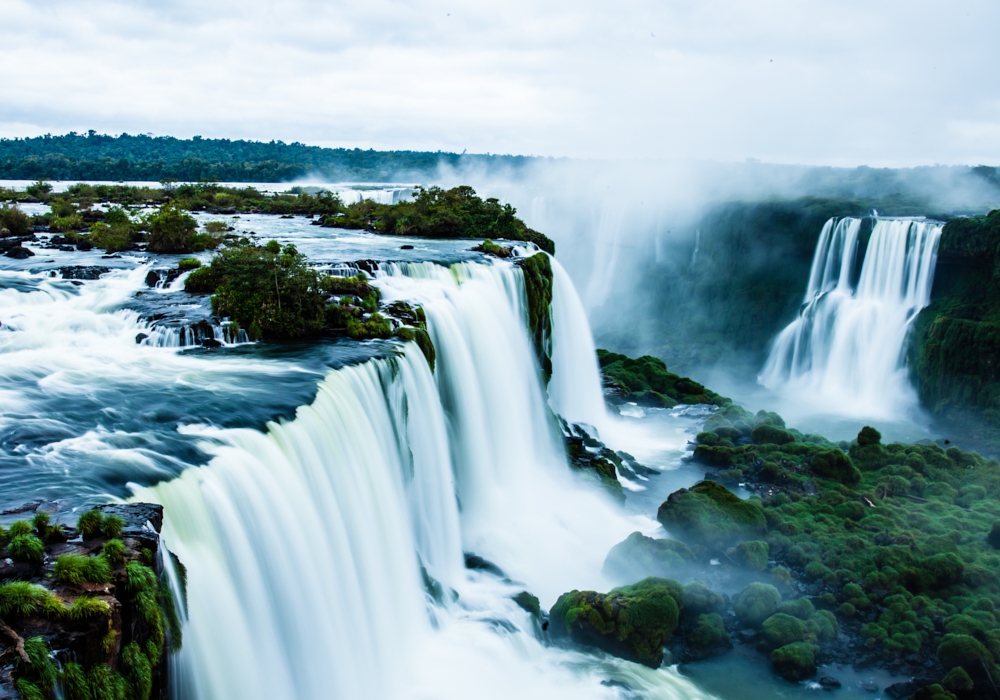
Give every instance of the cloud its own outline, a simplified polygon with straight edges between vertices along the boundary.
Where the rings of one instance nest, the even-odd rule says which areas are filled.
[[[995,128],[999,45],[991,35],[1000,18],[1000,7],[988,0],[945,5],[936,2],[862,1],[636,0],[613,4],[586,0],[513,0],[499,5],[464,0],[231,2],[146,2],[5,0],[0,49],[9,70],[0,86],[0,135],[11,136],[84,129],[300,141],[327,145],[536,154],[590,158],[700,158],[834,164],[911,165],[923,163],[1000,162],[1000,136]]]

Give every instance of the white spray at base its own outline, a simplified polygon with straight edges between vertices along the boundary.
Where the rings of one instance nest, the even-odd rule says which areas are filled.
[[[815,405],[853,415],[878,418],[894,418],[916,406],[916,394],[908,380],[904,346],[912,321],[929,302],[942,225],[905,219],[879,219],[875,221],[859,276],[856,272],[857,249],[862,219],[827,220],[817,244],[804,303],[798,317],[777,336],[759,379],[763,385],[788,395],[809,396]]]
[[[202,429],[212,462],[136,496],[165,504],[164,541],[188,568],[188,608],[178,687],[188,698],[485,698],[618,698],[622,688],[601,684],[612,678],[643,696],[694,699],[708,697],[670,669],[653,670],[607,656],[545,646],[538,640],[536,623],[509,597],[526,588],[539,596],[547,609],[559,593],[575,588],[609,588],[599,571],[607,550],[636,529],[652,530],[655,522],[627,517],[599,491],[575,480],[564,460],[555,423],[550,416],[524,324],[524,277],[511,265],[398,265],[375,279],[386,301],[401,297],[423,305],[437,353],[434,375],[413,343],[399,356],[332,372],[322,384],[314,404],[300,409],[294,421],[259,431]],[[503,567],[510,580],[463,568],[463,548]],[[445,593],[435,602],[423,589],[420,566],[444,585]]]

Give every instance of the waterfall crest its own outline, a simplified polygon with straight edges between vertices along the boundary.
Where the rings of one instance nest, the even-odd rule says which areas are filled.
[[[634,530],[652,531],[657,525],[649,518],[626,515],[600,491],[574,479],[566,463],[525,327],[523,276],[512,264],[460,264],[448,268],[431,264],[384,265],[374,280],[386,300],[403,299],[423,305],[438,358],[433,375],[417,346],[409,343],[400,355],[330,372],[312,405],[300,408],[295,419],[262,432],[195,427],[212,461],[135,496],[165,504],[164,542],[187,565],[189,613],[177,687],[193,698],[463,698],[468,697],[615,698],[619,691],[599,681],[616,678],[640,693],[669,698],[708,697],[670,669],[652,670],[614,658],[541,645],[530,617],[510,599],[517,591],[530,590],[549,608],[558,594],[573,588],[609,588],[599,570],[607,550]],[[501,566],[507,578],[464,569],[463,551],[472,551]],[[421,566],[444,587],[440,596],[422,580]]]
[[[758,380],[768,388],[809,397],[820,404],[860,416],[889,418],[915,406],[916,397],[907,377],[904,346],[909,328],[919,311],[929,303],[942,225],[907,219],[876,219],[859,273],[856,261],[863,219],[847,218],[827,221],[818,240],[803,304],[798,317],[777,336]]]

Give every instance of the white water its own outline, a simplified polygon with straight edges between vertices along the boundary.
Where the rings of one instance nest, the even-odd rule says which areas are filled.
[[[575,588],[608,588],[599,570],[607,550],[634,529],[655,530],[653,520],[627,517],[600,492],[578,482],[567,467],[554,421],[550,417],[524,322],[524,285],[520,273],[507,264],[438,266],[425,263],[391,266],[375,280],[386,299],[404,298],[423,304],[438,355],[434,375],[413,344],[401,356],[331,372],[312,405],[300,409],[294,421],[259,431],[199,428],[212,462],[136,496],[158,500],[166,505],[165,540],[188,568],[189,623],[179,660],[184,698],[474,698],[621,698],[620,689],[601,685],[607,678],[623,681],[644,697],[695,698],[707,697],[670,669],[652,670],[610,657],[542,646],[529,617],[508,598],[525,587],[538,595],[547,609],[559,593]],[[463,569],[462,550],[474,552],[498,564],[515,583]],[[435,603],[422,592],[419,563],[455,593]]]
[[[909,382],[905,360],[905,342],[911,325],[919,311],[929,303],[941,225],[904,219],[878,219],[875,223],[859,275],[856,266],[861,219],[848,218],[837,221],[832,218],[824,225],[817,246],[800,316],[777,336],[759,379],[764,386],[808,401],[819,411],[876,418],[896,418],[913,410],[917,404],[916,394]]]

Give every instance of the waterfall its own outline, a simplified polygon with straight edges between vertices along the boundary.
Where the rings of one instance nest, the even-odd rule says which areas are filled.
[[[188,611],[184,646],[177,656],[179,692],[186,698],[386,698],[618,698],[622,682],[642,696],[698,699],[708,697],[671,669],[652,670],[613,657],[545,646],[538,640],[536,623],[509,598],[520,590],[532,590],[548,608],[559,593],[575,588],[610,588],[599,570],[607,550],[637,528],[651,533],[657,526],[649,517],[627,515],[599,490],[576,479],[566,464],[557,427],[551,417],[526,329],[524,278],[514,265],[501,263],[442,266],[426,263],[383,265],[374,280],[386,301],[402,299],[423,305],[437,356],[434,372],[413,343],[395,356],[329,372],[312,404],[300,408],[294,420],[258,431],[189,426],[184,431],[199,435],[211,462],[135,495],[165,504],[164,541],[186,566]],[[463,551],[477,553],[504,569],[506,578],[463,568]],[[443,587],[423,579],[421,567]]]
[[[907,377],[904,346],[909,328],[919,311],[929,304],[941,224],[905,219],[876,219],[859,274],[855,268],[863,220],[855,218],[826,221],[817,244],[803,305],[797,318],[777,336],[758,380],[766,387],[811,398],[819,406],[859,416],[891,418],[913,407],[917,399]]]

